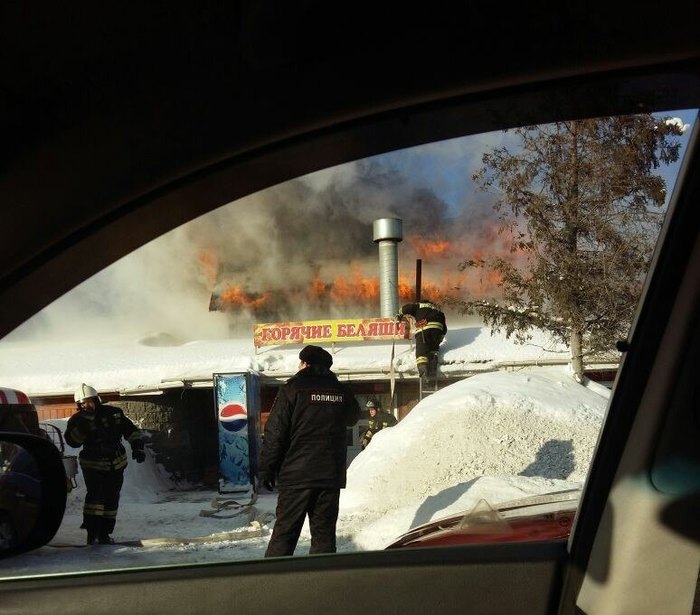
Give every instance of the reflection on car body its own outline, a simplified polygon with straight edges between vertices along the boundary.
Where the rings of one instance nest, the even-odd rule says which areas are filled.
[[[399,537],[385,548],[449,546],[496,543],[512,543],[547,540],[563,540],[568,538],[571,531],[581,492],[577,490],[568,490],[508,502],[492,507],[483,499],[469,513],[453,515],[424,524],[413,529]]]

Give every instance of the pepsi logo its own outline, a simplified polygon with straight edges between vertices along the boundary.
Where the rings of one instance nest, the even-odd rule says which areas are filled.
[[[230,403],[219,410],[219,420],[222,427],[228,431],[237,432],[245,428],[248,422],[247,409],[243,405],[236,403]]]

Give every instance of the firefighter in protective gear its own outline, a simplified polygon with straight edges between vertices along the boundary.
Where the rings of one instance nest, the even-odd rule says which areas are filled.
[[[369,400],[366,405],[369,415],[368,428],[361,440],[361,446],[363,450],[368,446],[374,434],[383,429],[383,428],[392,427],[397,423],[396,418],[391,414],[381,409],[378,400]]]
[[[67,443],[74,448],[80,448],[79,461],[87,491],[84,504],[82,529],[87,530],[87,544],[114,544],[111,534],[115,526],[124,473],[127,463],[127,454],[121,440],[125,439],[130,443],[133,459],[140,463],[146,459],[140,431],[120,408],[103,404],[95,388],[83,383],[77,390],[74,397],[78,410],[68,421],[64,435]]]
[[[447,331],[445,315],[434,303],[427,301],[403,305],[397,317],[400,321],[406,314],[415,317],[416,361],[419,374],[422,379],[435,378],[437,374],[438,356],[438,349]]]

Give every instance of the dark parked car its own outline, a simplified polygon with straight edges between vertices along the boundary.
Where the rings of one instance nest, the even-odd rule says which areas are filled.
[[[41,486],[39,470],[31,454],[20,446],[9,444],[1,444],[0,449],[0,551],[7,551],[22,544],[28,538],[38,519],[41,502]]]
[[[39,513],[41,502],[41,488],[39,471],[31,454],[20,446],[2,442],[2,432],[22,433],[42,437],[47,437],[39,423],[37,410],[29,398],[24,392],[8,388],[0,388],[0,551],[7,550],[17,547],[27,540],[39,518]]]
[[[29,398],[24,392],[8,388],[0,388],[0,432],[7,431],[12,432],[27,433],[40,436],[44,435],[39,423],[37,410]]]

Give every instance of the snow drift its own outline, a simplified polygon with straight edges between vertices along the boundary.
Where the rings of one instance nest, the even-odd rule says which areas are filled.
[[[609,391],[597,385],[586,387],[577,384],[566,370],[561,368],[540,368],[514,373],[492,373],[475,376],[445,388],[422,401],[396,427],[376,433],[371,445],[354,460],[349,469],[347,489],[341,494],[341,517],[339,525],[346,537],[360,548],[380,548],[399,534],[422,523],[470,508],[482,497],[493,504],[523,496],[579,487],[585,479],[597,440]]]

